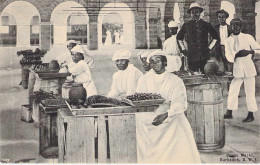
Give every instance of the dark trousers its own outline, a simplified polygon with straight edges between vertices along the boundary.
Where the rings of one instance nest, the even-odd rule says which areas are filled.
[[[188,64],[189,70],[193,71],[194,72],[198,72],[199,71],[203,73],[204,73],[204,66],[206,65],[207,61],[208,60],[204,61],[192,61],[188,60]]]

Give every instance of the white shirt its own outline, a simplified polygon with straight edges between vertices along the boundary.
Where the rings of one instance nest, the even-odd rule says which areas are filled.
[[[220,44],[223,45],[224,45],[226,40],[228,37],[228,30],[227,25],[223,25],[225,26],[220,25],[219,29],[220,39]]]
[[[137,85],[136,92],[139,93],[145,93],[147,91],[147,87],[146,87],[147,85],[145,83],[146,79],[148,79],[152,74],[153,76],[154,71],[155,70],[151,69],[149,71],[144,74],[144,75],[140,77]]]
[[[225,45],[225,52],[226,57],[229,62],[234,63],[233,72],[234,77],[242,78],[256,76],[256,71],[255,66],[252,60],[252,56],[250,53],[248,56],[244,57],[236,58],[236,61],[235,58],[236,53],[243,49],[248,50],[256,49],[260,49],[260,45],[255,40],[252,36],[248,34],[240,33],[238,36],[232,34],[231,36],[227,38]],[[235,46],[235,42],[236,36],[238,40],[238,44],[239,45]],[[260,53],[260,50],[255,50],[255,53]]]
[[[173,35],[165,41],[163,45],[163,51],[164,51],[169,55],[179,55],[180,53],[179,46],[178,48],[176,37],[178,35]]]
[[[129,64],[127,68],[124,71],[120,70],[113,74],[113,79],[110,92],[108,93],[108,97],[115,97],[131,95],[135,93],[137,85],[139,78],[143,75],[142,72],[135,67],[131,64]]]
[[[166,100],[165,104],[162,105],[155,111],[163,113],[168,112],[168,116],[172,116],[183,112],[187,109],[187,102],[186,89],[182,79],[175,75],[167,72],[165,72],[161,74],[157,74],[154,72],[150,72],[145,75],[142,78],[139,82],[137,92],[150,93],[155,93],[159,94]],[[168,103],[168,107],[167,105],[164,105]]]
[[[74,76],[75,76],[74,82],[83,83],[83,85],[86,89],[87,91],[87,95],[88,97],[93,95],[97,94],[96,88],[91,76],[91,74],[88,66],[86,62],[82,60],[77,63],[71,62],[68,67],[68,71]]]

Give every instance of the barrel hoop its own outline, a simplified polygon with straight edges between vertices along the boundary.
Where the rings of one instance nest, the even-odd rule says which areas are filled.
[[[212,105],[219,104],[223,103],[223,99],[219,100],[217,100],[213,102],[212,100],[212,102],[202,101],[188,101],[189,104],[194,104],[207,105]]]

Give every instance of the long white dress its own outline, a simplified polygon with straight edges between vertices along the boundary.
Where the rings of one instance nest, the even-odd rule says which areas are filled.
[[[199,154],[190,125],[184,113],[187,108],[187,101],[186,90],[183,81],[178,77],[173,74],[166,72],[159,75],[150,71],[140,82],[142,87],[142,92],[151,93],[156,93],[161,95],[166,100],[164,104],[160,105],[158,109],[154,112],[136,113],[136,119],[137,153],[137,157],[138,163],[158,163],[173,163],[171,164],[180,163],[184,163],[188,164],[201,163]],[[152,125],[153,120],[157,115],[162,114],[168,112],[168,116],[164,122],[158,126]]]
[[[112,32],[108,31],[105,33],[107,34],[105,42],[105,45],[111,45],[112,44],[112,40],[111,33]]]
[[[88,66],[86,62],[82,60],[77,63],[70,63],[68,67],[69,72],[75,77],[74,81],[80,83],[82,83],[84,88],[86,89],[87,93],[87,97],[98,94],[93,80],[92,79],[90,71]]]
[[[131,95],[135,93],[137,85],[137,83],[140,77],[143,75],[141,71],[135,67],[134,68],[133,64],[129,64],[127,68],[124,71],[120,70],[115,73],[114,74],[110,92],[108,93],[108,97],[112,97],[116,98],[117,97]]]
[[[168,54],[167,59],[167,67],[166,69],[168,72],[179,71],[182,65],[182,63],[180,55],[180,51],[177,44],[176,35],[173,35],[165,41],[163,45],[163,51],[164,51]]]
[[[120,44],[120,37],[119,39],[120,35],[118,32],[116,32],[114,33],[115,37],[115,42],[116,44]]]

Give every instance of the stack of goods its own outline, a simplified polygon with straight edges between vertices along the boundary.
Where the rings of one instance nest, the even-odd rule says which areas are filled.
[[[33,51],[29,49],[30,50],[26,50],[18,51],[17,54],[18,56],[23,55],[23,57],[20,61],[20,63],[22,66],[27,65],[38,64],[42,63],[41,58],[42,57],[43,57],[46,52],[42,51],[41,50],[37,48],[33,53]]]
[[[40,89],[39,91],[32,92],[34,93],[30,95],[29,98],[30,100],[34,100],[36,104],[37,102],[38,104],[43,100],[47,99],[51,99],[58,98],[58,95],[54,95],[53,92],[46,92]]]
[[[123,100],[113,99],[115,98],[110,98],[100,95],[94,95],[89,97],[88,97],[84,104],[80,103],[76,104],[70,101],[69,100],[71,108],[72,109],[77,109],[94,108],[100,108],[113,107],[126,106],[130,106],[130,104]]]
[[[134,95],[130,95],[126,97],[128,99],[132,101],[148,100],[161,99],[163,99],[160,94],[150,93],[135,93]]]

